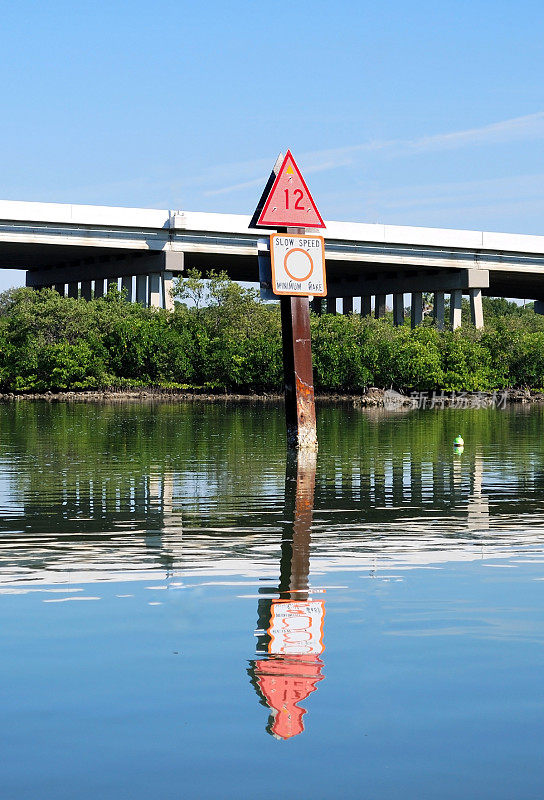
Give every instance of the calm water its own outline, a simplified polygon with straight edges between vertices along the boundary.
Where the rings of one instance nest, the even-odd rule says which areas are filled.
[[[0,794],[1,800],[290,797],[301,798],[540,798],[544,790],[544,408],[383,413],[336,407],[320,408],[318,464],[286,462],[283,410],[274,406],[175,404],[56,405],[19,403],[0,407],[0,704],[1,724]],[[463,454],[453,453],[452,440],[460,432],[466,443]]]

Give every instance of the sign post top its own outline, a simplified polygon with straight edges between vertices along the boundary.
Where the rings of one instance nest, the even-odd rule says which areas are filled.
[[[256,223],[258,227],[276,228],[282,227],[325,228],[325,224],[321,216],[290,150],[288,150],[275,179]]]

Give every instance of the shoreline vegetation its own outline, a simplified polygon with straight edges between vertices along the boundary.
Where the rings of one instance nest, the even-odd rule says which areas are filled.
[[[61,296],[53,290],[12,289],[0,295],[0,400],[25,399],[121,399],[278,400],[284,393],[279,303],[261,303],[256,290],[240,286],[219,272],[205,280],[193,270],[178,280],[174,291],[175,307],[172,312],[129,303],[113,288],[106,297],[89,301]],[[387,391],[397,393],[397,404],[415,406],[417,393],[419,408],[452,404],[447,396],[467,405],[485,404],[483,397],[508,390],[508,402],[544,401],[544,317],[534,313],[532,305],[524,307],[502,299],[484,298],[485,329],[477,330],[470,324],[467,306],[461,329],[440,331],[429,317],[419,327],[394,326],[390,313],[378,320],[360,314],[311,316],[315,392],[318,400],[351,401],[359,405],[383,405]]]

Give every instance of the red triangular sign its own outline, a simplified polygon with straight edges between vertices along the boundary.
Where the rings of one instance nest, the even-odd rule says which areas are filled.
[[[300,171],[290,151],[288,150],[258,220],[257,225],[269,227],[292,227],[325,228],[325,224],[316,206]]]

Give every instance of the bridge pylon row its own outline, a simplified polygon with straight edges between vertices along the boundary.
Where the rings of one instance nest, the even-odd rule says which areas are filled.
[[[173,273],[165,271],[161,273],[142,274],[134,276],[113,277],[104,279],[88,280],[79,282],[71,281],[66,284],[58,282],[53,284],[43,286],[38,288],[52,288],[63,296],[78,298],[89,300],[103,297],[112,288],[121,291],[129,302],[137,302],[145,307],[163,308],[169,310],[173,309],[172,289],[173,285]]]
[[[427,315],[432,316],[440,330],[446,328],[446,294],[449,294],[449,326],[453,329],[460,328],[461,322],[462,300],[464,293],[460,288],[447,293],[443,291],[434,291],[432,304],[424,304],[424,292],[410,292],[410,320],[412,328],[420,324]],[[311,303],[311,309],[319,315],[323,313],[334,314],[341,313],[345,315],[354,313],[356,306],[355,297],[349,296],[337,297],[333,295],[325,298],[314,298]],[[387,294],[378,294],[374,295],[362,295],[359,299],[360,316],[374,316],[378,319],[386,317],[387,307]],[[482,288],[470,288],[466,290],[470,303],[471,322],[477,328],[483,328]],[[405,293],[398,292],[391,295],[392,299],[393,322],[397,327],[405,323]]]

